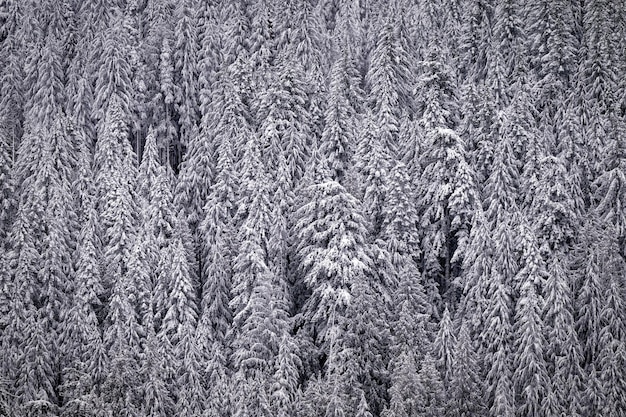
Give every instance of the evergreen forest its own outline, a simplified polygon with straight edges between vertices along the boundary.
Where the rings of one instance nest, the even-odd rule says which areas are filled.
[[[0,417],[626,417],[626,4],[619,0],[0,0]]]

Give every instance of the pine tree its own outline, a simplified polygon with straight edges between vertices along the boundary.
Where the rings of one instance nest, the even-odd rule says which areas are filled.
[[[553,111],[557,109],[550,109],[565,92],[573,78],[576,62],[576,53],[577,41],[575,37],[574,16],[574,8],[566,2],[557,1],[555,2],[538,2],[528,5],[526,27],[528,49],[530,66],[536,72],[543,95],[540,106],[545,105],[546,110]]]
[[[29,99],[25,104],[25,113],[29,122],[37,121],[42,126],[50,128],[52,123],[62,108],[63,103],[65,99],[63,86],[64,78],[61,60],[62,57],[60,49],[59,40],[50,34],[46,38],[44,47],[36,50],[33,64],[34,68],[26,68],[26,71],[32,71],[30,75],[33,80],[32,88],[29,95]]]
[[[582,349],[582,359],[581,363],[584,371],[585,381],[584,392],[585,400],[582,404],[582,414],[595,413],[602,409],[605,400],[600,377],[600,366],[598,362],[598,356],[601,349],[600,332],[602,327],[601,320],[601,314],[604,296],[604,282],[602,274],[602,263],[601,246],[599,242],[597,220],[592,217],[586,219],[581,229],[581,234],[574,251],[577,293],[575,303],[576,308],[575,325]]]
[[[357,409],[356,410],[355,417],[372,417],[372,414],[369,407],[367,400],[366,400],[364,391],[361,391]]]
[[[186,207],[189,226],[197,241],[201,241],[196,231],[198,226],[204,217],[203,209],[206,203],[210,188],[217,174],[216,169],[215,147],[219,146],[225,137],[230,137],[233,155],[237,160],[241,158],[247,142],[252,136],[252,130],[249,123],[249,110],[246,102],[244,102],[242,92],[228,73],[222,73],[217,88],[218,92],[214,103],[204,113],[199,134],[194,136],[189,143],[188,151],[181,166],[178,184],[176,190],[176,204],[181,207]],[[220,119],[212,120],[213,114],[221,114]]]
[[[0,245],[4,245],[6,236],[8,232],[12,213],[15,208],[16,204],[15,187],[10,175],[11,170],[13,163],[10,152],[9,133],[3,128],[0,132],[0,194],[2,201],[0,208]]]
[[[599,336],[601,325],[600,317],[602,308],[603,292],[603,282],[601,266],[602,262],[597,237],[594,232],[595,225],[590,219],[583,226],[580,241],[576,247],[575,258],[580,267],[574,266],[578,274],[577,278],[576,311],[576,329],[582,344],[583,364],[585,368],[596,363],[599,346]]]
[[[405,352],[409,352],[415,355],[415,360],[419,362],[432,347],[433,331],[430,321],[431,317],[431,306],[425,293],[419,273],[415,268],[407,265],[400,270],[401,278],[398,287],[393,295],[393,302],[395,307],[392,334],[393,346],[391,351],[395,356]]]
[[[185,285],[191,285],[190,291],[195,291],[189,270],[187,258],[183,248],[182,258],[178,259],[185,264],[174,264],[174,255],[176,244],[182,244],[181,240],[175,241],[176,214],[173,207],[171,189],[168,176],[165,170],[161,170],[155,181],[151,190],[151,205],[144,227],[148,230],[155,254],[159,257],[155,261],[153,266],[154,279],[151,291],[153,295],[152,300],[154,304],[154,325],[158,332],[162,327],[164,318],[170,306],[170,296],[175,285],[174,279],[180,278],[180,274],[184,274],[184,279],[190,281]],[[180,268],[176,273],[175,268]]]
[[[137,179],[137,195],[142,201],[141,203],[147,207],[142,207],[143,216],[148,216],[147,210],[151,202],[151,191],[158,176],[163,170],[163,168],[160,162],[159,151],[157,143],[157,136],[154,128],[150,128],[146,137]]]
[[[488,223],[482,210],[479,205],[475,213],[469,239],[468,252],[463,264],[463,273],[459,281],[463,294],[458,310],[462,314],[466,316],[466,321],[471,335],[475,337],[483,331],[485,320],[484,312],[488,301],[489,286],[491,281],[489,277],[494,269],[493,250],[494,243]]]
[[[260,94],[256,108],[256,118],[259,124],[259,132],[267,152],[261,152],[270,172],[276,172],[278,168],[278,159],[282,155],[287,166],[288,184],[292,185],[298,183],[304,173],[305,164],[308,158],[307,151],[311,144],[312,128],[310,124],[311,116],[308,108],[310,100],[308,92],[308,87],[302,77],[303,69],[299,64],[287,61],[277,65],[276,71],[277,75],[272,81],[267,90]]]
[[[346,186],[344,179],[350,170],[350,162],[356,146],[356,114],[360,111],[359,107],[364,93],[360,88],[360,80],[354,62],[346,52],[343,50],[330,69],[330,83],[328,95],[328,101],[324,116],[325,122],[320,141],[320,152],[331,171],[331,178]]]
[[[600,219],[610,228],[615,230],[622,256],[626,253],[626,217],[623,208],[626,201],[626,166],[624,162],[626,153],[626,149],[619,137],[626,131],[626,126],[623,120],[613,117],[609,129],[611,129],[606,138],[607,142],[601,164],[603,168],[601,173],[592,185],[595,191],[593,196],[596,203],[596,210]]]
[[[417,211],[413,203],[415,198],[414,191],[411,186],[408,170],[406,164],[398,163],[391,169],[389,177],[391,182],[387,196],[382,209],[382,217],[381,230],[377,241],[377,245],[384,248],[391,257],[391,262],[397,273],[403,267],[405,262],[415,264],[415,260],[419,255],[419,231],[418,227],[419,219]],[[393,286],[398,279],[388,279],[389,285]],[[389,271],[381,270],[382,275]]]
[[[492,5],[477,0],[474,0],[464,3],[464,9],[462,14],[461,31],[461,39],[459,40],[460,64],[461,73],[466,81],[479,81],[484,79],[486,63],[487,59],[486,55],[488,52],[484,46],[491,37],[489,16]]]
[[[319,138],[322,132],[327,93],[326,76],[329,70],[328,41],[322,27],[322,22],[313,5],[305,2],[292,4],[291,15],[287,18],[279,20],[278,24],[283,24],[288,27],[282,32],[287,43],[278,57],[278,62],[286,62],[293,60],[299,63],[302,67],[307,86],[307,90],[309,101],[308,110],[311,115],[311,129],[315,137]]]
[[[361,382],[358,388],[364,392],[368,399],[368,409],[377,414],[383,409],[385,402],[385,388],[389,381],[387,365],[390,356],[388,347],[391,339],[389,320],[392,316],[391,311],[391,295],[385,283],[381,282],[379,276],[373,271],[355,280],[351,287],[352,299],[346,311],[348,321],[343,335],[340,336],[351,349],[354,362],[356,380]]]
[[[333,325],[333,336],[330,342],[326,373],[326,380],[325,395],[327,399],[325,406],[325,411],[324,415],[327,417],[334,417],[350,415],[350,410],[355,410],[358,405],[359,398],[355,393],[358,389],[356,377],[355,373],[356,369],[353,352],[350,348],[345,346],[339,331],[342,325],[342,318],[338,317],[336,321],[332,319]]]
[[[24,116],[23,112],[25,101],[24,80],[25,40],[20,29],[24,24],[24,11],[19,1],[11,1],[6,6],[6,17],[2,26],[3,40],[0,50],[0,61],[3,65],[3,70],[0,74],[2,80],[0,90],[0,119],[3,127],[2,134],[2,140],[12,160],[15,160],[15,152],[18,147],[24,129],[22,125]]]
[[[197,48],[196,57],[198,76],[198,102],[200,114],[204,114],[207,109],[200,104],[203,103],[208,104],[208,102],[218,68],[222,65],[223,55],[222,48],[225,48],[225,42],[234,38],[234,36],[226,36],[216,29],[224,24],[221,19],[219,3],[202,3],[196,6],[196,14],[194,17],[197,39]],[[225,6],[230,7],[239,2],[232,2]],[[227,15],[232,17],[233,13]]]
[[[298,400],[299,411],[297,415],[306,417],[323,415],[327,403],[327,399],[325,391],[326,386],[319,373],[310,377],[303,390],[302,394]]]

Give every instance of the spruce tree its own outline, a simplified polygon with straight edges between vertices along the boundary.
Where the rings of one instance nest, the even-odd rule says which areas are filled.
[[[120,280],[120,276],[126,273],[128,261],[135,233],[137,218],[137,208],[134,188],[135,168],[132,156],[133,152],[128,141],[128,132],[121,101],[114,95],[110,98],[106,117],[103,123],[99,124],[98,136],[95,153],[94,171],[96,188],[96,202],[98,211],[100,215],[100,226],[102,230],[104,279],[103,284],[106,296],[110,295],[114,283]]]
[[[442,381],[446,389],[448,389],[452,377],[453,369],[453,358],[454,353],[453,349],[456,344],[456,340],[453,333],[452,323],[448,306],[446,306],[440,322],[438,332],[434,342],[434,346],[437,362],[437,367],[442,376]]]
[[[351,298],[351,289],[357,279],[363,279],[363,275],[368,273],[372,262],[366,247],[366,223],[360,212],[359,202],[340,185],[334,181],[325,181],[311,186],[310,190],[311,200],[297,210],[294,234],[299,239],[296,254],[303,276],[304,283],[310,294],[303,307],[303,316],[311,336],[321,346],[325,346],[329,341],[329,312],[342,316]]]
[[[283,417],[291,415],[296,409],[296,402],[299,391],[299,383],[301,362],[297,351],[297,346],[292,336],[288,334],[284,334],[280,342],[278,355],[276,359],[276,370],[274,376],[274,382],[272,387],[271,402],[272,407],[276,416]]]
[[[495,275],[489,289],[485,315],[485,327],[481,330],[482,348],[481,352],[484,356],[484,361],[487,365],[485,379],[487,404],[490,416],[515,416],[515,393],[512,379],[511,346],[512,335],[511,316],[511,302],[508,288],[503,281],[502,272],[495,270]]]
[[[543,307],[543,300],[540,294],[543,279],[540,260],[536,249],[530,241],[524,248],[526,263],[519,273],[520,289],[520,294],[517,300],[514,328],[514,342],[515,350],[513,354],[513,382],[519,403],[516,408],[516,414],[523,416],[536,416],[542,414],[542,396],[550,389],[544,356],[545,344],[543,322],[541,315]]]
[[[543,407],[556,415],[565,412],[575,416],[581,415],[580,402],[580,392],[583,388],[582,384],[584,375],[581,366],[582,355],[581,348],[574,325],[574,314],[571,278],[562,264],[566,261],[562,255],[552,259],[548,269],[548,276],[544,289],[545,299],[543,317],[546,335],[545,339],[546,345],[546,366],[548,373],[551,377],[551,386],[544,398]]]
[[[604,284],[604,291],[603,304],[600,313],[601,328],[599,334],[599,343],[600,347],[597,360],[602,393],[604,397],[604,403],[599,412],[608,416],[620,416],[624,411],[626,404],[624,397],[626,390],[626,379],[623,371],[626,360],[626,319],[624,313],[624,292],[621,286],[626,266],[623,260],[617,254],[617,246],[615,238],[610,238],[603,244],[604,254],[610,256],[603,262]]]
[[[195,128],[199,121],[198,80],[198,40],[195,4],[190,1],[183,1],[178,4],[175,13],[177,21],[175,30],[174,57],[174,62],[176,93],[175,109],[178,114],[178,124],[180,128],[180,142],[183,147],[189,144]]]
[[[470,328],[468,324],[468,320],[464,319],[462,322],[453,352],[454,363],[447,396],[448,400],[447,404],[449,415],[456,417],[470,415],[486,415],[485,400],[483,396],[484,386],[480,371],[480,361],[475,347],[476,343],[470,336]]]

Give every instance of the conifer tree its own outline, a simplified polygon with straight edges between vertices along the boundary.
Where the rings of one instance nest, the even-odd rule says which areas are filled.
[[[463,78],[469,81],[479,81],[484,79],[486,62],[486,55],[488,51],[483,47],[487,42],[491,36],[489,16],[491,5],[482,2],[478,0],[473,0],[464,3],[461,25],[461,37],[459,44],[461,71]]]
[[[515,416],[515,393],[512,380],[511,345],[512,334],[510,297],[508,288],[503,281],[502,273],[496,269],[493,281],[490,285],[485,313],[485,326],[480,335],[483,347],[481,351],[484,356],[484,363],[487,363],[485,380],[487,399],[487,404],[490,416]]]
[[[151,192],[153,185],[156,181],[157,177],[163,169],[160,162],[159,151],[157,141],[156,133],[154,128],[150,128],[146,137],[137,179],[137,196],[142,200],[140,204],[148,206],[148,207],[142,207],[142,216],[148,216],[147,211],[151,201]]]
[[[403,265],[405,260],[414,263],[419,254],[419,232],[418,228],[419,220],[417,211],[413,203],[415,198],[414,192],[406,165],[400,162],[391,169],[389,177],[391,184],[382,211],[382,218],[381,229],[377,243],[379,246],[383,246],[392,257],[391,262],[397,272]],[[381,271],[384,275],[387,271]]]
[[[138,412],[137,407],[140,394],[140,335],[144,332],[138,322],[135,310],[129,297],[132,291],[130,278],[127,274],[121,275],[119,265],[115,275],[121,277],[114,285],[107,317],[103,340],[108,359],[107,371],[102,387],[103,401],[109,404],[112,412],[133,415]]]
[[[23,415],[33,415],[52,416],[58,413],[58,396],[55,389],[56,377],[54,367],[54,360],[50,351],[45,329],[45,324],[46,319],[43,315],[43,310],[38,311],[32,306],[26,306],[24,328],[28,332],[22,336],[22,342],[20,346],[21,353],[17,364],[19,371],[16,394],[19,413]]]
[[[445,398],[445,393],[444,388],[439,371],[437,370],[435,360],[428,352],[422,361],[420,370],[418,374],[418,380],[424,393],[418,401],[417,405],[418,413],[427,416],[436,416],[442,414],[445,406],[444,402]]]
[[[203,270],[201,275],[203,284],[201,306],[201,316],[199,321],[200,343],[206,344],[205,348],[207,351],[214,342],[223,342],[230,326],[232,315],[229,305],[232,274],[232,260],[235,240],[231,238],[234,230],[233,218],[235,209],[233,159],[230,138],[224,137],[218,148],[218,166],[219,172],[215,183],[212,187],[205,208],[205,217],[200,225],[200,231],[202,235]]]
[[[480,362],[475,348],[475,344],[470,335],[470,329],[468,324],[468,320],[462,320],[461,326],[459,332],[453,352],[454,363],[447,396],[448,399],[447,404],[449,415],[453,416],[478,415],[486,415],[485,400],[483,396],[484,389],[483,382],[480,373]]]
[[[308,159],[307,150],[310,146],[312,133],[311,116],[308,108],[310,104],[309,89],[302,76],[303,68],[296,62],[286,61],[277,65],[276,76],[266,90],[259,97],[259,104],[255,107],[256,117],[259,123],[259,132],[268,152],[263,152],[263,157],[267,161],[269,172],[276,172],[278,168],[277,161],[281,154],[287,164],[288,184],[296,184],[304,174],[305,163]]]
[[[279,337],[285,329],[285,310],[273,300],[276,296],[279,300],[281,295],[268,264],[267,249],[270,210],[265,170],[259,158],[258,146],[252,139],[248,144],[242,163],[242,191],[237,218],[242,220],[237,236],[239,251],[233,262],[233,282],[230,305],[233,312],[233,359],[235,368],[246,383],[261,384],[259,395],[254,401],[265,401],[260,395],[266,395],[269,388],[265,379],[271,375],[274,357],[278,352]]]
[[[326,181],[313,185],[310,190],[312,199],[297,210],[294,234],[299,240],[296,253],[306,287],[310,294],[303,307],[303,315],[311,336],[320,346],[325,346],[329,341],[328,315],[332,310],[340,317],[344,314],[351,297],[351,289],[357,279],[365,279],[364,275],[368,274],[372,263],[365,244],[366,230],[366,222],[360,213],[359,202],[340,185],[334,181]]]
[[[110,98],[106,117],[99,127],[94,160],[97,208],[100,215],[100,227],[102,228],[104,281],[105,294],[110,294],[114,282],[119,281],[120,274],[125,274],[135,232],[136,222],[136,208],[134,186],[134,174],[136,170],[132,156],[133,152],[129,144],[127,125],[124,119],[123,106],[120,100],[115,95]]]
[[[180,128],[180,141],[182,146],[187,146],[190,142],[190,138],[199,121],[198,82],[198,42],[196,12],[193,1],[183,1],[178,4],[175,13],[177,21],[175,30],[174,61],[176,92],[175,108],[178,114],[178,124]]]
[[[297,346],[291,335],[285,333],[281,339],[279,347],[278,355],[276,359],[276,370],[274,374],[274,382],[272,386],[271,403],[274,414],[278,417],[283,417],[290,416],[296,409],[296,403],[299,386],[299,370],[301,363],[297,350]]]
[[[575,416],[581,415],[580,399],[584,374],[581,366],[582,354],[580,345],[574,325],[572,286],[569,281],[571,281],[562,265],[564,261],[563,256],[555,256],[550,263],[544,292],[545,296],[543,319],[546,331],[546,365],[548,373],[551,377],[551,387],[546,393],[543,405],[545,409],[557,414],[565,412]]]
[[[437,367],[442,376],[442,381],[446,389],[448,389],[452,376],[453,370],[454,347],[456,344],[456,340],[453,333],[452,323],[448,306],[446,306],[439,325],[439,329],[434,344],[437,362]]]
[[[420,399],[422,387],[418,378],[418,371],[416,362],[414,356],[409,352],[402,352],[399,357],[395,358],[392,362],[393,366],[391,373],[391,386],[389,390],[390,400],[389,406],[383,411],[382,415],[386,417],[407,417],[419,414],[418,403]]]
[[[611,129],[607,136],[607,142],[601,164],[603,168],[601,173],[592,185],[594,190],[594,199],[597,204],[596,208],[599,218],[604,221],[608,228],[615,230],[616,235],[622,256],[626,255],[626,217],[623,208],[626,201],[626,165],[624,161],[626,150],[623,143],[619,137],[626,131],[626,126],[622,119],[612,118]]]
[[[401,119],[414,108],[414,102],[412,94],[413,87],[410,82],[409,51],[405,50],[406,45],[401,38],[403,31],[395,29],[398,25],[402,26],[403,21],[395,22],[390,15],[385,21],[377,39],[375,48],[372,50],[369,58],[370,64],[366,78],[372,98],[371,106],[379,139],[395,158],[397,154],[397,140]]]
[[[597,241],[598,237],[593,232],[593,220],[588,219],[583,227],[579,243],[576,248],[576,263],[581,266],[574,265],[577,275],[577,284],[578,292],[576,296],[576,329],[581,341],[583,357],[582,363],[585,368],[596,363],[599,348],[600,316],[602,308],[603,292],[603,281],[599,245]]]
[[[369,407],[367,400],[366,400],[364,391],[361,390],[358,405],[358,407],[355,414],[355,417],[372,417],[372,414]]]
[[[624,292],[621,286],[626,266],[623,260],[617,254],[617,245],[614,237],[610,236],[603,244],[604,256],[610,255],[603,263],[604,298],[602,308],[600,312],[601,327],[599,333],[599,350],[597,360],[601,390],[604,397],[604,403],[599,411],[604,415],[611,416],[618,416],[623,413],[626,402],[623,394],[626,389],[626,379],[623,372],[623,368],[626,361],[626,321],[624,313]]]
[[[176,413],[197,417],[202,416],[204,412],[206,401],[206,394],[201,374],[202,356],[198,348],[195,329],[189,322],[184,327],[182,333],[182,337],[175,349],[175,354],[180,364],[180,369],[176,377],[176,386],[178,387],[176,395],[176,402],[174,408]]]
[[[141,389],[143,396],[142,407],[141,411],[146,415],[158,417],[163,417],[168,415],[174,411],[174,401],[170,387],[175,382],[170,379],[174,377],[171,372],[171,367],[175,365],[170,362],[173,358],[171,357],[172,347],[167,337],[159,338],[150,319],[147,319],[146,334],[144,346],[145,351],[142,356],[139,371],[141,375],[143,382]],[[152,316],[154,313],[151,309],[148,316]]]
[[[2,134],[4,145],[13,160],[24,130],[22,125],[25,100],[24,81],[25,40],[20,29],[24,24],[23,16],[24,11],[19,2],[13,1],[6,4],[6,16],[2,25],[3,41],[0,50],[0,61],[3,65],[3,70],[0,74],[2,80],[0,93],[0,118],[3,128]]]
[[[559,252],[568,248],[573,242],[577,230],[573,220],[577,218],[576,203],[571,191],[575,186],[566,168],[563,153],[556,156],[547,156],[541,162],[540,180],[532,203],[531,210],[535,218],[536,232],[542,252],[546,253]]]
[[[49,128],[61,109],[65,98],[63,85],[64,77],[62,66],[62,57],[60,49],[59,40],[50,34],[46,38],[44,47],[33,53],[41,55],[35,57],[36,62],[31,63],[35,68],[26,68],[27,71],[32,71],[31,76],[33,79],[32,89],[29,96],[30,100],[25,105],[25,112],[31,118],[30,122],[36,121],[42,126]]]
[[[6,236],[9,229],[11,216],[12,212],[15,208],[16,203],[15,188],[12,180],[10,174],[13,163],[10,152],[9,143],[9,136],[5,129],[0,130],[0,195],[2,199],[2,203],[0,206],[0,245],[4,245]]]
[[[195,294],[190,275],[186,254],[182,242],[177,238],[168,249],[172,251],[171,256],[172,265],[169,271],[171,275],[169,279],[171,286],[165,306],[166,310],[163,319],[161,330],[170,340],[171,346],[177,346],[183,338],[187,336],[186,333],[195,328],[197,317]]]
[[[128,28],[124,26],[124,21],[121,17],[121,12],[118,8],[114,15],[114,22],[104,31],[97,35],[100,39],[102,49],[98,51],[102,56],[96,61],[97,69],[93,69],[97,75],[94,96],[93,115],[98,124],[98,134],[100,134],[102,124],[106,118],[106,113],[111,106],[111,102],[115,102],[114,106],[118,106],[122,117],[129,125],[132,88],[131,77],[129,42]]]
[[[353,63],[344,51],[333,64],[330,73],[330,84],[327,104],[324,116],[325,122],[321,137],[319,151],[331,170],[330,177],[343,185],[344,179],[349,170],[349,166],[356,144],[356,130],[355,117],[358,110],[355,106],[359,103],[362,93],[359,87],[360,83]]]
[[[196,13],[194,17],[197,37],[197,52],[196,57],[198,76],[198,106],[202,103],[208,103],[215,76],[222,63],[223,55],[222,49],[226,41],[233,38],[219,32],[216,28],[225,26],[222,17],[219,7],[220,3],[202,3],[196,6]],[[230,7],[239,2],[232,2],[225,6]],[[205,112],[206,108],[199,108],[201,114]],[[233,16],[233,13],[229,13],[228,16]]]
[[[541,269],[541,261],[535,244],[527,236],[522,236],[524,249],[525,266],[519,271],[520,294],[517,301],[514,325],[514,345],[516,349],[513,355],[513,379],[518,401],[516,413],[523,416],[536,416],[542,414],[542,397],[549,390],[548,379],[544,357],[545,351],[544,326],[541,316],[541,312],[543,308],[543,300],[540,294],[543,279]]]
[[[372,114],[368,111],[365,116],[360,129],[361,133],[358,138],[358,145],[354,157],[355,162],[354,167],[357,175],[355,181],[361,184],[357,189],[357,195],[361,197],[367,217],[372,226],[371,234],[375,236],[379,233],[382,220],[382,211],[388,191],[386,185],[389,172],[395,161],[391,150],[382,137],[375,126]]]
[[[468,236],[469,226],[474,205],[477,201],[477,194],[474,182],[475,175],[465,159],[464,145],[459,136],[451,129],[437,128],[427,136],[427,147],[429,151],[425,152],[420,184],[425,184],[419,188],[418,196],[423,204],[421,226],[426,229],[422,245],[422,249],[425,256],[424,263],[425,272],[439,283],[440,291],[444,294],[455,277],[452,275],[462,261],[464,246]]]
[[[341,337],[345,339],[345,344],[351,348],[355,368],[354,373],[357,381],[363,381],[358,388],[363,391],[368,398],[368,409],[377,414],[382,410],[385,403],[385,388],[389,380],[387,365],[390,356],[388,347],[391,339],[390,328],[388,320],[391,316],[391,296],[386,286],[380,282],[378,274],[373,272],[369,274],[365,274],[354,282],[351,287],[352,299],[347,309],[347,317],[348,323]]]
[[[204,373],[207,385],[213,388],[208,392],[205,413],[210,417],[217,417],[222,415],[222,413],[231,413],[229,397],[230,379],[225,365],[226,359],[222,352],[222,348],[219,342],[215,342],[211,348],[210,358],[206,363],[206,369]]]
[[[63,330],[61,334],[61,348],[65,353],[65,359],[62,363],[61,374],[62,384],[60,388],[64,399],[63,412],[93,412],[102,406],[100,394],[100,385],[103,381],[106,359],[99,325],[98,314],[102,308],[101,298],[103,291],[101,283],[101,270],[99,262],[100,248],[97,225],[97,214],[92,207],[89,211],[88,221],[82,226],[78,249],[79,254],[76,275],[76,292],[72,301],[73,305],[70,309],[63,323]]]

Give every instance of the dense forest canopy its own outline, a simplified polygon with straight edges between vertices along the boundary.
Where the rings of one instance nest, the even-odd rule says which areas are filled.
[[[0,0],[0,416],[247,417],[453,417],[626,416],[626,6],[617,0]]]

